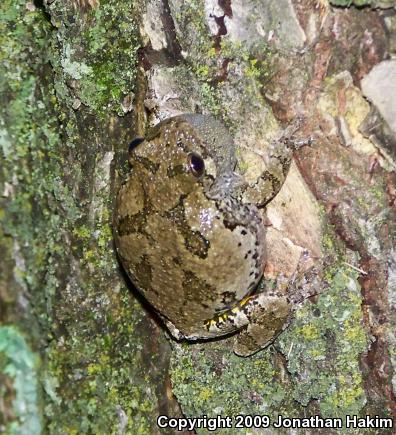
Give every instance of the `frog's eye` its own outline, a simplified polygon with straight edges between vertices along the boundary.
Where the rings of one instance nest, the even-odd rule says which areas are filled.
[[[135,137],[130,143],[128,148],[129,152],[130,152],[134,149],[141,143],[146,139],[142,137]]]
[[[196,153],[193,152],[188,155],[188,164],[190,169],[192,173],[196,178],[201,177],[204,172],[205,168],[205,164],[204,161],[201,156]]]

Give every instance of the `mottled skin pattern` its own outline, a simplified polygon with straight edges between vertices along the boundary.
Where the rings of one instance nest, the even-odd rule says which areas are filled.
[[[234,171],[236,163],[234,142],[223,125],[210,116],[186,114],[168,119],[157,125],[130,153],[131,174],[118,193],[115,218],[115,241],[122,264],[133,282],[159,314],[175,338],[202,339],[215,337],[241,330],[234,349],[239,355],[249,355],[270,343],[285,326],[290,312],[290,305],[285,296],[271,292],[253,293],[261,277],[265,260],[265,228],[256,204],[251,203],[252,198],[259,198],[258,204],[264,205],[274,197],[279,190],[289,169],[294,142],[285,137],[270,148],[266,170],[253,186],[249,186]],[[202,171],[195,171],[193,163],[202,162]]]

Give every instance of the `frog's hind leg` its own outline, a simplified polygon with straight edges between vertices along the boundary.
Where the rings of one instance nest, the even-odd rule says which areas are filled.
[[[277,296],[273,297],[264,294],[260,294],[253,300],[248,312],[249,322],[246,328],[241,331],[236,338],[233,350],[238,356],[249,356],[264,348],[273,342],[280,333],[288,326],[291,315],[291,306],[286,297],[281,297]]]
[[[271,296],[265,293],[259,293],[259,294],[245,298],[236,306],[230,310],[210,320],[205,323],[206,328],[214,335],[220,335],[230,333],[240,329],[241,330],[237,337],[234,346],[234,351],[237,355],[244,356],[248,356],[269,345],[278,335],[287,326],[291,311],[291,306],[286,297],[277,295]]]

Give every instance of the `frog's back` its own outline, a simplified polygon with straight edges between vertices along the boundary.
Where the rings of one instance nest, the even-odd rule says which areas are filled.
[[[117,197],[115,227],[115,238],[119,254],[126,270],[132,281],[161,315],[172,323],[186,336],[205,336],[203,321],[211,318],[216,314],[231,307],[253,289],[260,277],[264,252],[261,221],[254,207],[240,204],[234,198],[227,202],[229,209],[226,213],[221,204],[208,197],[207,191],[221,167],[208,150],[205,119],[183,115],[163,123],[131,155],[132,168],[130,177],[122,187]],[[207,170],[200,174],[191,168],[191,155],[201,158],[208,168],[214,160],[215,172]],[[230,212],[234,207],[239,214],[247,214],[249,225],[230,221]]]

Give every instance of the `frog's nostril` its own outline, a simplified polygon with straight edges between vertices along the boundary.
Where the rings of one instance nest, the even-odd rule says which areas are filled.
[[[190,153],[188,156],[188,163],[191,170],[194,176],[199,177],[203,174],[205,169],[205,165],[204,161],[201,156],[195,153]]]

